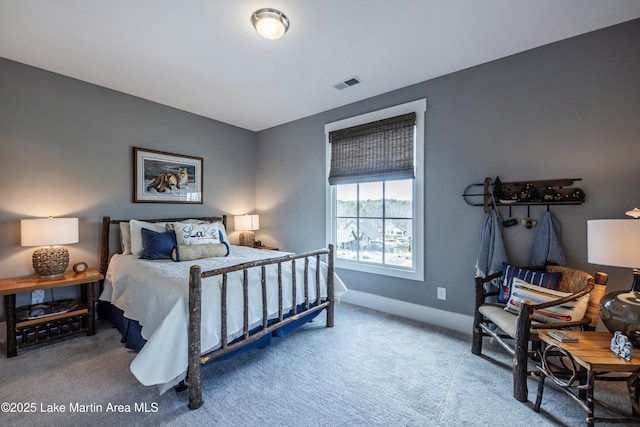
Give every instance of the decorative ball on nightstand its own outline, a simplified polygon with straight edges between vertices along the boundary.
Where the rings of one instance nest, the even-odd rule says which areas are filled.
[[[66,270],[69,264],[69,252],[65,247],[59,246],[52,246],[50,247],[37,249],[33,252],[32,259],[32,264],[35,272],[42,277],[52,278],[54,277],[61,276]]]
[[[255,237],[253,232],[251,231],[245,231],[240,233],[239,240],[239,244],[242,246],[246,246],[253,247],[255,243]]]

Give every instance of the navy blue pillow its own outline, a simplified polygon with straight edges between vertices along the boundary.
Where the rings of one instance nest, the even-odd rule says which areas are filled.
[[[162,259],[172,259],[172,251],[177,248],[177,244],[175,232],[171,230],[164,232],[157,232],[143,228],[141,230],[143,249],[142,253],[140,256],[141,259],[157,260]]]
[[[529,270],[529,269],[512,266],[504,262],[502,265],[503,280],[500,288],[500,292],[497,297],[497,302],[504,303],[508,303],[511,293],[512,283],[514,278],[518,278],[531,284],[554,290],[558,289],[559,282],[562,276],[562,272],[552,272]]]

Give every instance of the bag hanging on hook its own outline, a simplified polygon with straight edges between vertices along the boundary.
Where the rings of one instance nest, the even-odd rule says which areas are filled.
[[[527,217],[523,218],[520,222],[521,225],[526,227],[527,229],[531,229],[536,226],[537,222],[537,221],[531,218],[530,215],[530,206],[527,206]]]
[[[512,215],[511,210],[511,206],[509,206],[509,218],[505,220],[503,220],[503,227],[507,228],[513,226],[517,225],[518,222],[517,219],[511,217]]]
[[[509,219],[503,221],[503,226],[506,228],[517,225],[518,222],[517,219],[513,218],[509,218]]]
[[[530,218],[531,217],[526,217],[521,220],[520,224],[528,229],[531,229],[537,225],[537,221]]]

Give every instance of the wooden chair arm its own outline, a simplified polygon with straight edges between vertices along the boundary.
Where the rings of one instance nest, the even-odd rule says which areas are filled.
[[[486,292],[484,285],[489,282],[502,276],[502,272],[498,272],[485,277],[478,276],[474,277],[476,294],[477,298],[481,294],[483,299],[489,296],[495,296],[499,294],[499,290]]]
[[[475,309],[477,310],[481,305],[485,303],[485,298],[492,296],[496,296],[499,294],[499,290],[494,291],[486,292],[484,284],[494,279],[501,277],[502,273],[495,273],[485,278],[485,277],[476,276],[474,281],[475,283]]]
[[[549,307],[560,305],[574,300],[579,298],[589,293],[593,290],[594,286],[594,282],[589,282],[587,286],[584,287],[581,291],[577,292],[565,297],[544,303],[539,304],[537,305],[533,305],[533,309],[536,310],[543,309]]]

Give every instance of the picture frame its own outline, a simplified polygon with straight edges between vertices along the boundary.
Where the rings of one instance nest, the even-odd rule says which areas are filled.
[[[133,147],[134,169],[133,174],[134,190],[134,203],[166,203],[203,204],[203,158]]]

